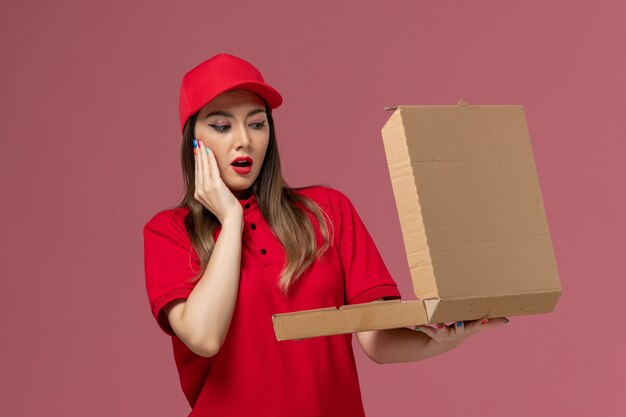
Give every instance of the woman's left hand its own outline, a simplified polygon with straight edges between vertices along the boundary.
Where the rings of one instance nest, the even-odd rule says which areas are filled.
[[[454,323],[448,326],[442,323],[437,324],[436,328],[428,326],[417,326],[415,330],[420,330],[431,338],[430,342],[439,353],[443,353],[453,349],[469,336],[486,330],[495,327],[505,324],[510,321],[504,317],[498,318],[459,322]]]

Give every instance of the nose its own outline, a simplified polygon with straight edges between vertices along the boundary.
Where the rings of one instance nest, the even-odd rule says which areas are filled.
[[[240,126],[235,137],[235,145],[236,149],[245,148],[249,148],[251,144],[251,140],[248,131],[245,126]]]

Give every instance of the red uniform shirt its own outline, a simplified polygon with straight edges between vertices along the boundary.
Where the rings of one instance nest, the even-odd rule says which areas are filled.
[[[188,416],[234,417],[245,416],[356,417],[364,415],[350,334],[280,342],[276,340],[271,319],[273,314],[301,310],[368,302],[381,298],[400,298],[399,292],[365,226],[348,198],[341,192],[327,187],[315,186],[294,191],[312,199],[327,213],[334,226],[333,245],[299,279],[286,298],[281,294],[277,285],[285,257],[284,249],[261,215],[255,196],[240,201],[244,209],[244,222],[240,282],[236,305],[227,336],[219,352],[211,358],[200,357],[189,350],[173,332],[161,308],[176,298],[187,298],[194,286],[187,281],[199,271],[198,258],[186,233],[183,220],[189,209],[182,208],[163,211],[155,215],[144,227],[146,285],[152,313],[161,328],[171,337],[175,360],[182,388],[193,410]],[[320,247],[322,240],[317,219],[310,213]],[[214,235],[219,239],[219,227]]]

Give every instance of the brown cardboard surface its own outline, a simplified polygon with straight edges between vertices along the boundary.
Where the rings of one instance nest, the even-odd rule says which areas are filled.
[[[463,103],[451,106],[397,106],[382,130],[384,145],[415,295],[424,302],[422,307],[430,323],[550,312],[557,303],[561,290],[524,113],[522,106],[474,106]],[[352,310],[350,319],[344,319],[347,309],[325,309],[325,313],[292,313],[273,316],[275,329],[281,331],[280,340],[291,339],[299,326],[313,328],[306,337],[422,324],[419,317],[408,318],[403,311],[381,312],[382,305]],[[401,321],[409,324],[398,326]],[[358,329],[352,325],[358,322]]]
[[[287,313],[274,316],[274,326],[277,340],[287,340],[300,339],[322,335],[332,335],[379,329],[396,328],[428,323],[428,319],[422,303],[418,301],[408,301],[392,300],[343,306],[338,309],[333,307],[293,313]]]

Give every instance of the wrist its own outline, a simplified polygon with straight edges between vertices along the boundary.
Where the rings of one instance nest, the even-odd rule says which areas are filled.
[[[227,217],[221,221],[222,229],[226,228],[227,229],[238,229],[243,232],[243,223],[244,225],[242,213],[239,215],[232,215],[228,217]]]

